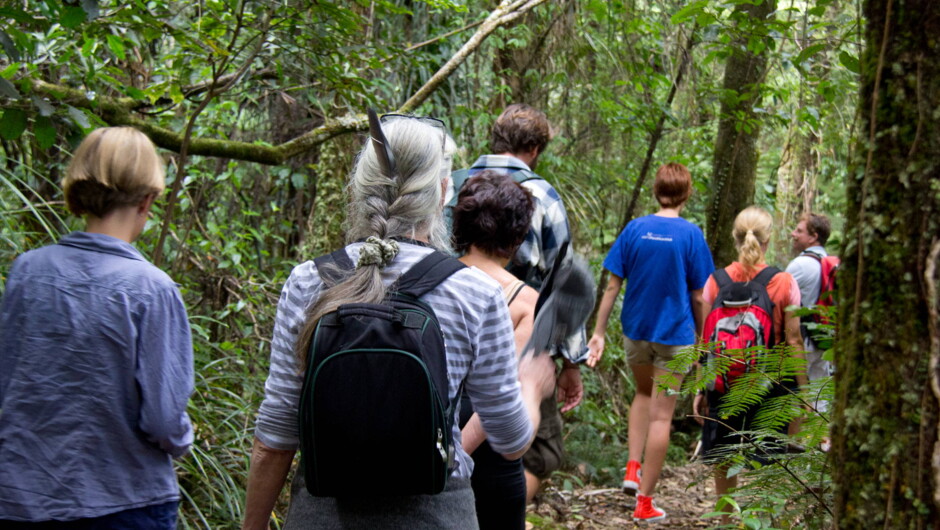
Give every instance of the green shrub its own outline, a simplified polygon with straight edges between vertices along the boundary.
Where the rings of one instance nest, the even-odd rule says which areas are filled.
[[[730,417],[753,405],[760,405],[752,430],[741,432],[746,437],[742,444],[730,447],[713,463],[727,466],[729,475],[739,475],[738,489],[718,500],[715,511],[705,517],[718,517],[723,509],[730,510],[734,527],[759,528],[820,528],[829,526],[832,521],[832,484],[830,464],[822,447],[828,440],[829,414],[816,408],[816,403],[832,402],[833,388],[831,377],[822,378],[800,389],[778,397],[766,398],[772,384],[793,379],[797,373],[806,370],[804,361],[793,356],[792,350],[784,345],[772,349],[752,348],[746,351],[758,354],[757,369],[742,376],[734,382],[719,406],[720,416]],[[727,372],[730,362],[727,358],[713,359],[683,381],[682,392],[690,396],[705,389],[716,376]],[[677,369],[692,365],[698,358],[700,352],[693,348],[684,352],[672,362]],[[781,429],[802,416],[801,430],[794,436],[778,434]],[[781,443],[789,449],[785,453],[773,450]],[[765,457],[763,463],[753,460],[755,454]]]

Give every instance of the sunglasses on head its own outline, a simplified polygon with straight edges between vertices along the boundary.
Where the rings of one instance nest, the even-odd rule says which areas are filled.
[[[383,169],[390,178],[394,179],[398,177],[394,156],[380,124],[399,119],[411,119],[420,121],[441,131],[442,154],[446,145],[446,126],[442,120],[430,117],[424,117],[396,114],[384,114],[380,119],[374,109],[369,108],[367,112],[370,131],[370,138],[379,161]]]

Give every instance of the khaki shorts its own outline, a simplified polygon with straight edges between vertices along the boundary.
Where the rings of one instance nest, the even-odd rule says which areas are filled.
[[[542,401],[540,407],[541,421],[535,438],[529,449],[522,457],[524,468],[541,480],[545,480],[555,471],[561,468],[564,457],[564,448],[562,435],[563,425],[561,415],[554,395]]]
[[[670,371],[666,365],[682,350],[690,347],[692,345],[667,345],[653,342],[637,340],[633,340],[628,337],[624,337],[624,348],[628,363],[632,365],[653,365],[663,370]]]

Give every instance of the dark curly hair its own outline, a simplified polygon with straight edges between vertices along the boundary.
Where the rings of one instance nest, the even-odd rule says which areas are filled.
[[[453,229],[455,250],[464,254],[472,244],[488,254],[509,259],[523,241],[528,231],[534,208],[534,202],[530,192],[508,176],[493,170],[484,170],[468,180],[459,192],[457,205],[453,209]]]

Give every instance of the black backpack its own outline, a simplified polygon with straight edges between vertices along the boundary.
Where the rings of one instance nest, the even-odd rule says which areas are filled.
[[[303,471],[309,493],[319,497],[435,494],[443,491],[453,463],[452,434],[454,404],[448,401],[447,361],[442,331],[432,308],[418,298],[464,267],[463,263],[436,250],[406,271],[390,289],[385,301],[378,304],[346,304],[320,318],[311,343],[299,407],[299,427]],[[318,272],[326,285],[334,285],[355,268],[344,249],[314,259]]]

